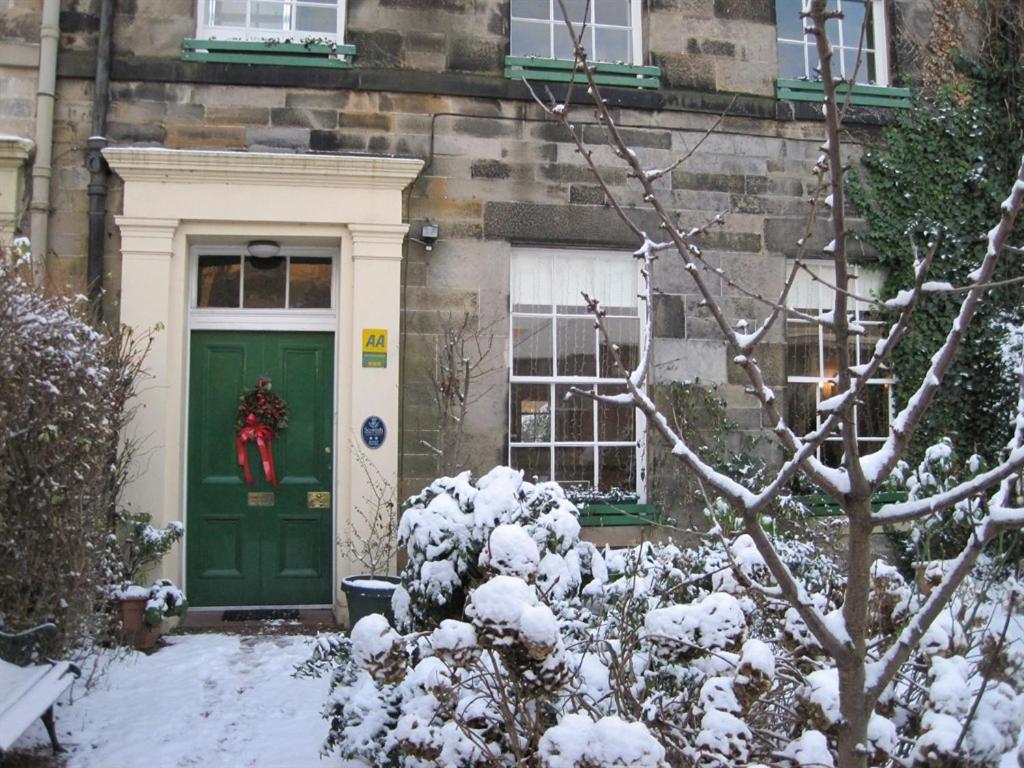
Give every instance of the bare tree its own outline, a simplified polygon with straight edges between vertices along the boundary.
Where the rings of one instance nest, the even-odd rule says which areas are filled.
[[[868,722],[882,694],[973,567],[986,545],[1001,531],[1024,528],[1024,510],[1014,492],[1017,474],[1024,465],[1024,365],[1020,374],[1020,394],[1014,435],[1001,464],[928,499],[890,504],[872,512],[871,499],[888,480],[941,385],[972,318],[990,286],[996,263],[1009,252],[1020,253],[1007,242],[1024,200],[1024,164],[987,237],[988,249],[966,286],[929,281],[929,268],[942,247],[939,235],[916,254],[914,282],[885,304],[896,316],[865,364],[851,359],[850,341],[864,330],[850,319],[851,300],[873,302],[852,292],[843,178],[847,166],[841,139],[846,105],[834,74],[826,22],[838,14],[827,10],[826,0],[812,0],[804,16],[807,32],[815,38],[824,93],[822,108],[825,135],[813,171],[819,182],[807,228],[808,237],[816,217],[827,218],[833,240],[824,250],[836,265],[833,309],[815,317],[787,308],[787,296],[803,264],[803,245],[779,296],[767,297],[747,288],[706,261],[698,240],[710,224],[685,229],[659,196],[655,183],[687,158],[661,169],[647,169],[619,131],[595,81],[579,29],[566,24],[574,40],[578,77],[591,95],[597,120],[605,127],[609,145],[641,187],[644,201],[657,213],[664,234],[660,238],[639,228],[602,177],[592,153],[572,123],[570,97],[537,102],[566,128],[605,193],[613,210],[635,235],[644,288],[646,340],[637,368],[628,371],[617,358],[627,392],[613,397],[578,388],[575,394],[642,411],[651,427],[667,440],[675,457],[734,509],[767,565],[773,584],[752,584],[764,597],[788,602],[835,664],[838,675],[841,720],[836,744],[840,768],[867,768]],[[763,486],[753,491],[711,465],[656,407],[644,386],[651,366],[654,323],[655,270],[659,258],[670,253],[680,258],[747,381],[786,458]],[[973,534],[919,610],[889,645],[868,647],[873,533],[888,525],[920,519],[970,499],[979,501]],[[826,618],[780,557],[761,522],[779,496],[799,475],[837,501],[849,529],[845,547],[846,583],[840,616]],[[893,421],[886,441],[873,453],[861,453],[854,405],[863,400],[868,380],[877,375],[902,339],[924,294],[940,292],[963,293],[960,309],[923,380]],[[838,368],[833,395],[818,405],[821,427],[803,435],[788,422],[757,358],[758,348],[775,325],[789,315],[827,328]],[[766,317],[752,328],[739,330],[730,323],[720,299],[712,289],[709,277],[718,277],[765,307]],[[839,435],[844,453],[840,467],[829,467],[816,457],[817,449],[831,436]],[[599,330],[608,337],[600,298],[583,294]],[[571,16],[560,0],[565,19]]]
[[[489,358],[493,348],[494,336],[486,327],[482,329],[467,311],[460,321],[450,314],[442,321],[440,336],[436,343],[433,364],[429,376],[437,424],[437,437],[434,443],[424,440],[420,443],[437,457],[439,472],[443,475],[453,475],[465,468],[464,442],[466,417],[473,404],[486,395],[490,388],[482,385],[484,378],[494,370]]]

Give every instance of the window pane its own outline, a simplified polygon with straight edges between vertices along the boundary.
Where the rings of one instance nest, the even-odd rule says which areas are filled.
[[[289,272],[289,303],[291,308],[330,308],[332,263],[327,259],[292,257]]]
[[[820,377],[819,361],[818,327],[810,323],[790,322],[787,326],[787,345],[786,354],[787,376],[807,376]]]
[[[871,51],[865,52],[866,66],[862,65],[863,72],[858,75],[858,82],[865,83],[874,83],[878,81],[875,54]]]
[[[198,262],[197,307],[208,307],[237,308],[239,300],[240,278],[240,256],[200,256]]]
[[[630,26],[630,15],[629,0],[593,0],[594,14],[594,23],[606,25]]]
[[[805,68],[804,45],[782,42],[778,43],[780,77],[784,79],[800,79],[808,76]]]
[[[816,411],[816,395],[817,385],[813,383],[802,383],[788,382],[786,390],[786,402],[787,420],[794,432],[798,435],[805,435],[815,430],[817,426]]]
[[[595,31],[595,50],[593,55],[596,60],[611,62],[630,62],[630,34],[628,30],[598,28]]]
[[[855,78],[855,82],[867,82],[867,71],[863,60],[858,68],[857,64],[857,50],[852,48],[843,48],[842,52],[844,63],[843,77],[848,80]]]
[[[841,441],[835,440],[829,440],[824,443],[820,450],[820,460],[829,467],[838,467],[842,464],[843,452]]]
[[[336,8],[327,6],[311,6],[299,5],[296,10],[296,17],[295,30],[301,32],[315,32],[336,34],[338,25],[338,14]]]
[[[857,408],[858,420],[858,436],[863,437],[884,437],[888,435],[889,406],[889,385],[868,385],[864,391],[862,399]]]
[[[550,20],[550,7],[549,0],[511,0],[511,16],[529,18]]]
[[[606,442],[632,441],[636,439],[635,430],[635,408],[630,405],[613,405],[598,403],[598,440]],[[599,388],[600,394],[614,395],[624,393],[625,387],[616,387],[604,386]]]
[[[885,328],[879,325],[865,325],[865,332],[860,339],[860,351],[857,363],[862,364],[868,362],[873,355],[876,344],[883,336]],[[880,377],[884,375],[883,371],[875,374]]]
[[[557,22],[554,31],[554,57],[558,59],[575,59],[575,54],[573,43],[568,31],[565,27],[563,22]],[[584,37],[583,43],[588,52],[591,53],[590,36],[588,27],[588,32]],[[575,25],[575,30],[577,34],[581,33],[582,27],[579,25]],[[583,76],[579,76],[584,80]]]
[[[584,13],[587,13],[590,4],[590,0],[565,0],[565,6],[572,21],[577,22],[584,22]],[[562,11],[561,4],[556,0],[553,5],[555,21],[564,21],[565,17]]]
[[[550,25],[546,23],[541,23],[513,20],[511,24],[510,39],[510,53],[515,56],[534,56],[548,58],[552,56],[550,41]]]
[[[590,319],[557,318],[557,347],[558,353],[557,376],[588,376],[592,377],[596,375],[596,348],[597,332],[594,327],[594,321]]]
[[[546,481],[551,480],[550,453],[550,448],[520,448],[512,447],[511,452],[511,466],[516,469],[524,471],[524,477],[530,481]]]
[[[556,387],[555,398],[555,440],[561,442],[580,442],[593,440],[594,424],[594,401],[583,396],[575,395],[566,398],[570,390],[569,386],[560,385]],[[588,389],[583,385],[582,389]]]
[[[513,352],[513,374],[529,376],[552,376],[552,335],[550,318],[513,317],[512,324]]]
[[[285,308],[286,259],[281,257],[256,259],[252,257],[245,257],[243,308]]]
[[[511,410],[510,441],[515,442],[545,442],[550,440],[550,386],[545,384],[511,384]]]
[[[213,7],[213,11],[211,15],[213,25],[222,26],[227,26],[244,27],[246,19],[246,0],[217,0]]]
[[[779,38],[798,40],[803,39],[803,19],[801,18],[802,6],[801,0],[776,0],[777,33]]]
[[[601,447],[599,451],[600,460],[598,485],[600,491],[609,491],[615,488],[626,491],[634,491],[636,487],[636,449],[632,447]]]
[[[601,370],[600,376],[608,378],[624,376],[624,372],[614,364],[614,356],[612,350],[608,345],[608,341],[618,346],[618,353],[620,361],[627,371],[635,370],[639,360],[639,320],[628,318],[607,318],[605,324],[609,339],[605,339],[604,335],[600,335]]]
[[[281,3],[257,0],[251,4],[251,26],[263,29],[290,30],[290,16],[291,8]]]
[[[824,357],[822,375],[827,379],[833,379],[837,376],[838,358],[836,351],[836,339],[834,334],[831,329],[826,328],[822,328],[823,342],[823,351]]]
[[[864,3],[853,0],[845,0],[842,4],[844,40],[844,45],[851,48],[856,49],[861,46],[861,42],[863,38],[863,47],[868,48],[873,46],[870,36],[870,30],[863,29],[866,18],[865,7]]]
[[[594,447],[555,447],[555,478],[564,487],[579,487],[592,488],[594,473]]]

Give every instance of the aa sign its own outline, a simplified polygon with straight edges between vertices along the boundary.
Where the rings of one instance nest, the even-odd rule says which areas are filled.
[[[387,368],[387,353],[388,345],[386,329],[368,329],[364,328],[362,332],[362,368]]]

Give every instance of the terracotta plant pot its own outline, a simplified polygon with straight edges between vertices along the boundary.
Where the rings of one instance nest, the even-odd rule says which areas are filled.
[[[144,619],[145,613],[145,607],[149,597],[123,597],[118,599],[118,605],[122,626],[122,636],[124,641],[138,650],[148,650],[153,648],[162,633],[162,625],[154,627],[147,624]]]

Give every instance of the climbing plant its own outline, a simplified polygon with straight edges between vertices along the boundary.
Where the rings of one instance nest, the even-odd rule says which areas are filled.
[[[915,109],[900,112],[881,147],[866,154],[860,171],[850,175],[850,193],[853,204],[869,223],[865,239],[877,250],[881,264],[887,271],[886,296],[911,283],[916,252],[940,242],[930,279],[964,287],[971,281],[969,275],[985,250],[991,210],[997,209],[1016,175],[1024,144],[1024,108],[1015,91],[1024,69],[1020,60],[994,67],[991,57],[970,61],[960,57],[957,62],[969,83],[920,99]],[[1017,395],[1006,349],[1010,328],[1024,322],[1024,292],[1018,283],[990,290],[931,411],[917,432],[908,459],[919,462],[925,448],[949,434],[960,450],[993,460],[1010,436],[1010,418]],[[962,299],[963,293],[930,294],[919,309],[910,336],[893,355],[897,407],[902,406],[930,364],[931,353],[945,337]],[[1021,257],[1006,260],[995,281],[1021,276]],[[1019,222],[1011,242],[1023,243],[1024,228]]]

